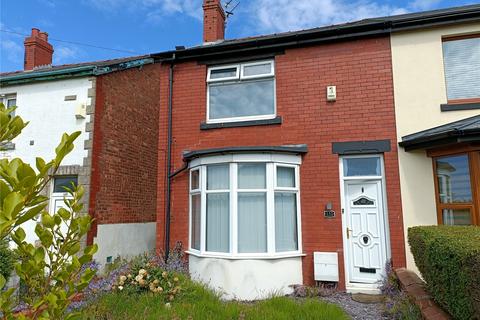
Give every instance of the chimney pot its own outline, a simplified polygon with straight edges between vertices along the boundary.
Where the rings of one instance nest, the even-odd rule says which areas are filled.
[[[203,3],[204,18],[203,35],[203,39],[205,43],[212,42],[224,39],[225,31],[225,26],[226,16],[220,0],[204,0]]]
[[[53,47],[48,41],[48,34],[39,30],[38,28],[32,28],[31,36],[25,38],[24,45],[25,49],[24,70],[33,70],[35,67],[45,65],[51,65],[54,51]]]

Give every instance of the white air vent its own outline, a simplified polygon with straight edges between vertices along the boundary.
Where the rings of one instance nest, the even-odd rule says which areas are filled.
[[[314,277],[315,281],[328,281],[337,282],[339,281],[338,260],[338,254],[335,252],[314,252]]]

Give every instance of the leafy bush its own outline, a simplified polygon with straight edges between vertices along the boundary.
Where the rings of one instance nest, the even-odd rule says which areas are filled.
[[[408,233],[409,243],[417,266],[426,282],[427,289],[434,299],[440,305],[456,319],[480,319],[480,228],[473,226],[428,226],[409,228]]]
[[[5,281],[8,281],[9,277],[10,277],[13,270],[14,260],[14,255],[13,251],[9,248],[9,243],[8,238],[5,238],[0,240],[0,273],[5,279]]]

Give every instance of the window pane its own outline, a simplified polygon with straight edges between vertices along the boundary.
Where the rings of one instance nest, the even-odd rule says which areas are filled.
[[[195,190],[199,189],[199,170],[195,170],[191,171],[191,190]]]
[[[7,102],[7,107],[17,106],[16,105],[16,99],[8,99]]]
[[[447,41],[443,42],[444,64],[448,99],[475,98],[480,97],[480,37],[476,38],[466,39],[451,41]]]
[[[250,116],[267,115],[274,114],[274,83],[273,79],[257,81],[247,81],[231,83],[209,84],[209,118],[213,119],[230,118],[235,117]]]
[[[267,252],[267,231],[266,208],[266,193],[239,193],[238,198],[238,251],[241,253],[250,253]]]
[[[438,184],[439,198],[441,203],[471,203],[472,199],[468,155],[459,155],[457,156],[452,156],[437,158],[435,159],[436,163],[436,171]]]
[[[236,66],[231,68],[219,69],[210,71],[210,79],[215,79],[228,78],[235,77],[236,75],[237,70]]]
[[[277,192],[275,195],[275,232],[276,250],[277,252],[298,250],[297,234],[296,199],[296,194],[292,193],[285,193]]]
[[[195,194],[191,196],[191,198],[192,204],[191,202],[192,208],[191,234],[192,248],[195,249],[200,250],[200,237],[201,215],[201,195],[199,194]]]
[[[295,186],[295,168],[289,167],[277,167],[277,187],[289,187],[294,188]]]
[[[220,165],[211,165],[207,166],[207,190],[224,190],[229,189],[229,164],[224,164]]]
[[[75,186],[78,184],[78,180],[77,176],[59,176],[54,178],[54,191],[52,192],[58,193],[62,193],[67,192],[64,187],[71,189],[72,189],[72,182]]]
[[[371,157],[369,158],[351,158],[343,159],[344,173],[345,176],[381,176],[381,163],[379,157]]]
[[[266,74],[270,74],[271,72],[272,65],[269,61],[268,63],[262,64],[252,65],[248,66],[244,66],[243,71],[243,75],[246,76],[252,76]]]
[[[469,209],[443,209],[442,212],[443,220],[443,224],[448,225],[471,225],[472,223],[471,218],[471,214]]]
[[[260,164],[256,163],[250,164],[238,164],[238,189],[266,189],[266,166],[264,163]]]
[[[229,210],[229,193],[217,193],[215,194],[207,194],[207,204],[206,227],[206,250],[214,252],[229,252]]]

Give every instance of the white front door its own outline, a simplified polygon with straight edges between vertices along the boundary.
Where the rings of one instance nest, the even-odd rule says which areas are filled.
[[[344,187],[345,197],[344,201],[345,207],[345,223],[346,227],[344,231],[346,242],[346,251],[347,257],[346,261],[348,270],[348,279],[350,283],[357,283],[374,284],[380,282],[384,274],[384,270],[386,261],[386,243],[383,192],[381,180],[346,180]]]

